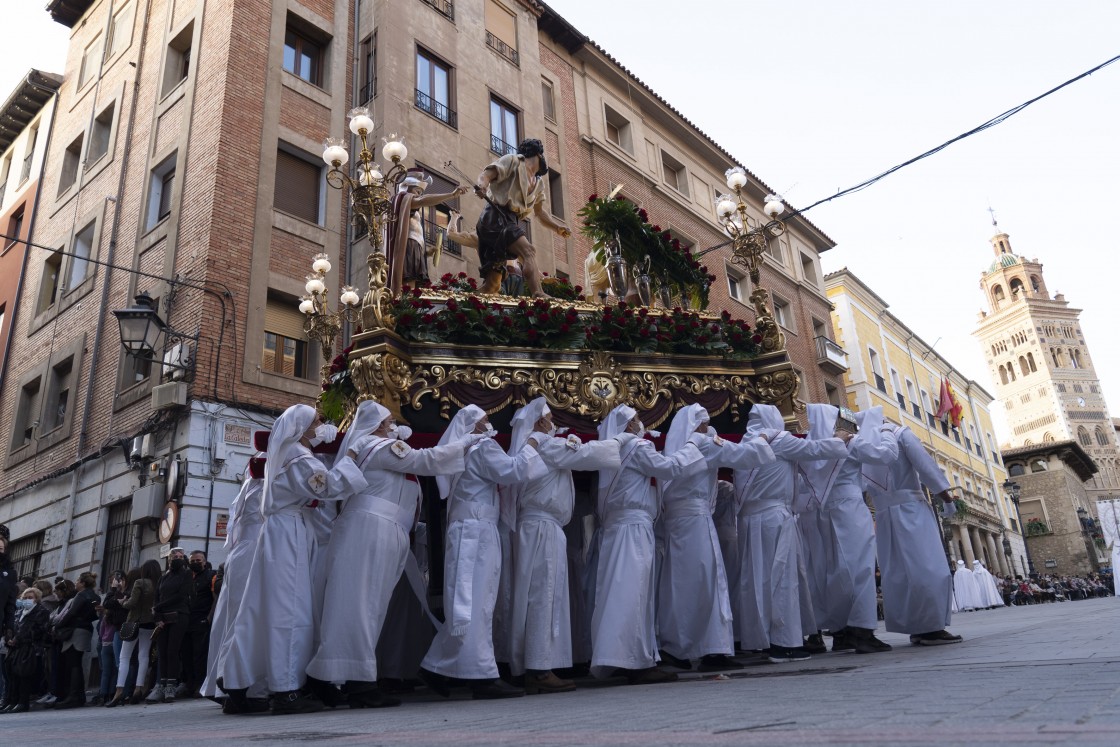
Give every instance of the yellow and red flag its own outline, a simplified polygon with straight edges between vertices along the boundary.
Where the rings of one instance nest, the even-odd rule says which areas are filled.
[[[961,423],[961,417],[963,408],[957,399],[950,383],[947,377],[943,377],[939,397],[939,407],[935,417],[943,420],[947,415],[953,427],[959,427]]]

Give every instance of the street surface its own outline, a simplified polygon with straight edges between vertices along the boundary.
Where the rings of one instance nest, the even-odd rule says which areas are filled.
[[[209,744],[322,745],[515,745],[523,747],[574,745],[1105,745],[1120,746],[1120,599],[1108,598],[957,614],[951,630],[966,637],[963,644],[931,648],[910,646],[906,637],[879,632],[896,650],[878,655],[826,654],[801,663],[779,665],[756,662],[729,678],[683,672],[679,683],[651,686],[602,686],[589,681],[574,693],[534,696],[504,701],[471,701],[465,691],[448,702],[422,691],[395,709],[326,712],[299,716],[223,716],[215,703],[198,699],[163,705],[47,711],[0,716],[0,745],[121,745],[196,747]]]

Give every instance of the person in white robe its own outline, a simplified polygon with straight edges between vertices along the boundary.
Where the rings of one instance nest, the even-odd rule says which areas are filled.
[[[413,531],[410,552],[410,557],[406,558],[404,574],[397,584],[390,599],[376,651],[379,691],[389,694],[409,693],[415,689],[414,683],[422,661],[441,623],[432,613],[428,604],[428,567],[427,524],[418,521]],[[418,501],[420,497],[420,484],[410,481],[410,485],[415,488]]]
[[[893,434],[882,430],[883,415],[881,406],[855,413],[858,432],[849,442],[847,458],[808,462],[802,467],[811,494],[820,545],[809,551],[822,561],[816,568],[820,576],[814,601],[819,627],[833,632],[833,651],[855,650],[859,653],[889,652],[892,647],[874,636],[878,623],[875,578],[875,531],[871,514],[864,500],[862,465],[887,465],[897,459],[898,446]],[[833,405],[811,404],[806,407],[810,425],[809,438],[815,440],[832,437],[838,421],[839,409]]]
[[[320,500],[333,500],[367,486],[351,452],[340,454],[330,471],[309,451],[317,416],[312,407],[300,404],[288,408],[274,424],[267,452],[262,498],[263,523],[243,595],[232,626],[232,641],[221,669],[222,687],[234,701],[245,699],[248,687],[263,680],[272,693],[271,708],[274,713],[300,713],[321,710],[322,702],[301,692],[314,645],[312,574],[313,530],[309,525],[308,512],[316,510]]]
[[[963,560],[957,560],[953,579],[953,590],[957,609],[962,612],[980,609],[986,606],[976,579],[971,569],[967,567]]]
[[[799,549],[798,586],[802,630],[806,637],[803,647],[811,654],[827,652],[817,615],[824,602],[824,585],[826,573],[825,545],[820,530],[820,504],[812,499],[812,493],[802,469],[799,479],[798,495],[792,507],[798,530]]]
[[[532,401],[514,414],[509,454],[516,454],[531,436],[538,442],[537,451],[549,471],[544,476],[509,487],[514,499],[516,523],[511,626],[511,665],[514,676],[524,675],[526,693],[564,692],[576,689],[574,681],[561,679],[551,670],[572,667],[571,618],[569,596],[567,541],[563,527],[571,520],[575,497],[572,470],[616,469],[620,466],[619,443],[612,439],[583,443],[578,436],[556,436],[551,414],[543,397]]]
[[[663,454],[670,456],[682,451],[698,451],[703,457],[678,476],[666,481],[662,493],[662,516],[665,538],[665,553],[658,588],[658,635],[663,659],[691,664],[691,660],[700,659],[700,672],[743,668],[730,658],[734,653],[734,634],[727,578],[718,537],[712,515],[715,508],[718,471],[720,467],[747,470],[774,462],[774,455],[764,434],[756,434],[737,443],[724,440],[711,428],[709,413],[700,404],[691,404],[676,412],[668,433]]]
[[[738,607],[739,577],[736,509],[734,484],[726,480],[719,480],[717,486],[715,508],[712,516],[719,542],[727,580],[734,637],[738,637],[737,628],[734,624],[734,614]]]
[[[984,608],[992,608],[1005,605],[995,578],[986,568],[980,560],[974,560],[972,564],[973,575],[977,582]]]
[[[466,468],[454,477],[436,476],[441,497],[448,501],[448,520],[444,574],[444,599],[445,625],[437,634],[421,665],[420,678],[435,692],[446,697],[457,680],[465,680],[476,700],[522,696],[525,691],[500,681],[495,659],[492,622],[503,558],[497,526],[500,510],[497,486],[517,484],[541,477],[548,471],[536,450],[537,442],[531,435],[515,456],[507,455],[491,436],[496,435],[484,411],[475,405],[468,405],[458,412],[440,440],[440,445],[455,443],[476,433],[488,436],[467,448]]]
[[[419,507],[419,491],[408,475],[447,475],[460,473],[465,467],[466,439],[427,449],[412,449],[406,442],[412,431],[405,426],[398,426],[389,411],[376,401],[364,401],[358,405],[353,421],[339,449],[340,453],[352,452],[368,486],[347,496],[334,524],[326,554],[326,588],[320,643],[307,668],[308,676],[324,683],[341,683],[349,706],[373,708],[400,705],[399,699],[381,694],[377,688],[378,670],[376,648],[391,596],[403,572],[410,552],[409,534],[415,523]]]
[[[687,467],[705,461],[698,449],[682,449],[672,456],[659,455],[653,443],[644,437],[646,431],[636,411],[627,405],[619,405],[611,411],[598,429],[600,441],[612,439],[619,443],[620,468],[599,471],[597,510],[602,531],[596,570],[596,587],[591,626],[592,648],[591,673],[598,678],[608,677],[622,669],[631,685],[676,681],[677,675],[656,668],[659,661],[656,628],[656,589],[654,569],[655,542],[653,525],[659,511],[659,490],[650,482],[676,479]]]
[[[894,434],[899,448],[898,458],[887,466],[870,465],[864,466],[864,478],[875,506],[877,556],[881,575],[881,585],[886,631],[910,634],[911,643],[918,645],[943,645],[961,642],[962,638],[945,630],[950,623],[953,598],[952,577],[943,547],[940,523],[922,488],[926,488],[934,495],[935,503],[951,504],[953,500],[949,483],[919,439],[907,427],[884,424],[883,429]]]
[[[264,521],[261,506],[263,487],[263,477],[253,477],[253,469],[263,469],[264,453],[260,451],[247,465],[241,490],[230,505],[225,548],[227,553],[222,584],[212,623],[208,660],[207,674],[200,691],[204,697],[215,698],[222,692],[216,683],[232,642],[232,623],[239,604],[245,593],[250,567]],[[232,714],[247,706],[250,711],[267,710],[266,692],[262,683],[254,683],[247,691],[248,703],[225,700],[222,711]]]
[[[800,439],[787,432],[780,411],[772,405],[756,404],[751,408],[744,441],[765,435],[776,458],[775,462],[750,469],[737,469],[734,474],[738,507],[738,529],[740,580],[739,610],[737,616],[741,645],[747,650],[766,650],[771,661],[776,663],[807,659],[810,655],[803,647],[800,580],[800,536],[792,509],[799,492],[798,463],[821,459],[838,459],[847,455],[847,448],[843,436],[816,440]]]

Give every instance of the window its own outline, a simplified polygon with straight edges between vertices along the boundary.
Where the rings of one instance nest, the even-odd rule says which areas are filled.
[[[774,317],[778,324],[787,329],[792,329],[793,323],[791,310],[789,304],[785,301],[775,296],[773,300],[774,306]]]
[[[882,373],[881,363],[877,353],[873,348],[868,348],[870,363],[877,389],[886,394],[886,385]]]
[[[283,56],[283,69],[316,86],[322,86],[323,82],[322,72],[324,51],[322,45],[310,39],[302,33],[289,26],[286,32]]]
[[[41,313],[52,307],[57,299],[61,275],[63,254],[59,251],[53,253],[45,260],[38,301],[36,308],[36,314]]]
[[[73,256],[70,260],[68,276],[64,291],[68,292],[78,287],[87,277],[89,265],[89,260],[95,239],[96,222],[92,222],[76,234],[72,249]]]
[[[107,58],[111,57],[128,47],[131,40],[133,26],[135,3],[128,3],[114,15],[109,32],[109,47]]]
[[[546,80],[542,80],[542,96],[544,116],[550,121],[556,122],[555,103],[554,90],[552,84]]]
[[[262,364],[262,370],[282,375],[309,380],[311,373],[311,367],[308,358],[308,345],[303,327],[304,321],[303,316],[298,310],[294,301],[278,296],[269,296],[265,312]]]
[[[84,134],[79,136],[65,149],[57,194],[61,196],[76,182],[80,163],[84,136]]]
[[[550,203],[550,211],[552,215],[562,219],[565,214],[562,181],[560,173],[550,168],[548,174],[548,187]]]
[[[164,75],[161,90],[161,97],[167,95],[187,79],[190,70],[193,38],[193,20],[171,40],[168,46],[165,59]]]
[[[309,159],[285,150],[278,150],[274,194],[274,208],[313,223],[321,223],[322,166],[315,163]]]
[[[454,21],[454,4],[452,0],[420,0],[424,3],[428,5],[444,16],[449,20]]]
[[[93,77],[96,72],[102,57],[102,44],[103,40],[99,34],[97,37],[86,46],[83,52],[80,64],[77,86],[79,90],[85,86]]]
[[[115,110],[115,103],[108,106],[95,120],[90,135],[90,140],[86,156],[86,165],[87,169],[103,157],[109,149]]]
[[[1077,434],[1078,439],[1079,443],[1083,446],[1091,446],[1091,440],[1088,431],[1083,427],[1078,427]]]
[[[38,127],[36,126],[29,131],[24,152],[24,158],[21,169],[20,177],[18,185],[22,185],[29,178],[31,171],[35,148],[37,141]]]
[[[26,383],[21,389],[14,424],[11,450],[15,450],[30,444],[34,440],[39,423],[40,395],[41,379],[36,377]]]
[[[745,303],[746,293],[746,280],[744,276],[725,265],[725,273],[727,278],[729,298],[741,303]]]
[[[770,240],[768,242],[767,251],[774,260],[781,266],[785,266],[785,241],[780,241]]]
[[[418,49],[416,61],[416,104],[418,108],[452,127],[457,127],[457,115],[453,108],[454,81],[452,68],[425,50]]]
[[[433,248],[442,240],[442,251],[453,256],[462,256],[461,246],[447,238],[447,233],[451,218],[450,211],[460,212],[460,201],[458,197],[447,199],[436,205],[422,208],[420,212],[426,245]],[[459,183],[445,178],[432,170],[417,163],[422,169],[433,178],[433,182],[428,191],[432,193],[451,193]]]
[[[74,382],[73,358],[69,357],[51,367],[50,385],[43,414],[44,423],[40,433],[46,433],[61,427],[66,423],[72,404],[71,392]]]
[[[606,134],[607,140],[632,154],[633,146],[630,122],[623,116],[608,105],[604,105]]]
[[[1100,426],[1098,426],[1095,431],[1096,440],[1098,445],[1103,446],[1109,446],[1109,441],[1108,436]],[[0,323],[2,323],[2,310],[0,310]]]
[[[803,276],[805,281],[819,286],[819,278],[813,258],[801,252],[801,261]]]
[[[151,175],[146,227],[150,229],[168,217],[171,212],[175,178],[177,154],[172,154],[153,170]]]
[[[664,151],[661,152],[662,175],[663,179],[666,184],[686,197],[688,196],[687,172],[683,164],[682,164]]]
[[[519,65],[519,57],[517,39],[516,16],[494,0],[487,0],[485,11],[486,37],[487,46],[515,65]]]
[[[376,69],[377,55],[376,32],[363,41],[360,48],[361,72],[359,101],[363,104],[374,98],[377,93],[377,76]]]
[[[516,147],[519,140],[519,111],[496,97],[490,97],[491,151],[501,156],[516,152]]]
[[[104,576],[108,578],[110,574],[118,570],[127,572],[130,566],[129,562],[131,553],[132,537],[131,526],[132,500],[124,500],[109,506],[107,527],[105,541],[105,553],[102,567]]]
[[[41,562],[45,537],[45,532],[39,532],[11,543],[8,549],[8,555],[14,568],[14,574],[17,579],[25,576],[40,577],[42,573]]]
[[[7,229],[7,235],[12,237],[5,242],[5,249],[9,248],[18,242],[22,235],[22,231],[24,220],[25,208],[21,207],[11,215]]]
[[[838,407],[842,406],[838,387],[826,382],[825,385],[826,398],[829,404]]]
[[[9,153],[0,164],[0,205],[2,205],[6,191],[8,179],[10,172],[10,168],[12,160],[12,157]]]

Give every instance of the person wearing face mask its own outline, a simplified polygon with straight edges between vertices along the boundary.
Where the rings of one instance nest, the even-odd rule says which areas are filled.
[[[307,713],[322,710],[323,702],[303,692],[307,665],[314,652],[314,610],[312,604],[314,529],[309,513],[317,508],[320,501],[331,501],[365,488],[367,483],[353,460],[356,455],[352,450],[340,453],[329,470],[310,451],[310,439],[315,436],[317,413],[308,405],[298,404],[287,409],[275,422],[267,448],[261,501],[264,521],[249,569],[245,592],[232,623],[232,642],[221,667],[219,685],[233,702],[244,704],[249,687],[264,681],[272,694],[270,708],[273,714]]]
[[[676,681],[677,675],[655,668],[659,660],[655,620],[656,608],[656,583],[654,571],[655,543],[653,525],[659,511],[661,482],[679,477],[691,465],[704,461],[699,449],[682,449],[670,456],[659,454],[651,441],[644,438],[646,431],[636,411],[627,405],[620,405],[610,412],[598,429],[600,441],[613,440],[619,444],[620,468],[599,471],[597,512],[602,530],[597,567],[595,601],[591,624],[592,650],[591,673],[598,678],[606,678],[621,668],[632,685]]]
[[[156,627],[153,637],[156,641],[159,679],[146,698],[147,703],[174,703],[182,666],[181,652],[183,641],[188,629],[191,599],[193,595],[193,582],[186,552],[181,548],[176,547],[171,550],[167,568],[161,577],[156,589],[156,602],[154,608]]]
[[[563,528],[571,519],[575,497],[572,470],[619,469],[619,443],[614,440],[583,442],[576,436],[558,437],[546,400],[542,397],[532,401],[513,416],[509,453],[514,455],[531,436],[538,442],[537,451],[549,471],[543,476],[508,487],[515,515],[509,518],[511,526],[515,526],[512,581],[511,650],[511,667],[513,675],[524,675],[526,693],[570,691],[576,689],[573,681],[560,679],[552,670],[572,667],[571,623],[569,599],[567,541]]]
[[[679,410],[673,420],[665,442],[664,455],[696,451],[703,457],[678,476],[665,482],[662,489],[663,523],[665,534],[665,554],[660,577],[658,600],[659,638],[664,659],[684,668],[691,668],[691,660],[701,658],[700,672],[742,668],[730,658],[734,651],[734,636],[727,578],[713,516],[716,501],[718,468],[751,469],[775,461],[765,434],[758,434],[737,444],[720,438],[711,427],[709,413],[700,404],[691,404]]]
[[[423,661],[420,676],[432,690],[446,698],[456,680],[466,681],[474,699],[491,699],[522,696],[524,691],[499,681],[493,642],[493,618],[503,558],[497,524],[500,514],[498,486],[515,484],[545,476],[547,469],[537,452],[538,441],[531,435],[515,456],[508,455],[491,437],[496,434],[483,409],[469,404],[458,412],[440,439],[440,445],[456,443],[479,434],[485,436],[467,448],[465,469],[455,476],[436,476],[441,497],[448,502],[448,523],[445,546],[444,599],[446,623],[436,636]]]
[[[846,442],[852,434],[838,432],[836,437],[813,440],[800,439],[785,431],[783,418],[777,407],[757,403],[751,409],[744,439],[765,435],[776,458],[775,462],[752,469],[736,469],[734,475],[736,490],[740,576],[739,609],[735,615],[741,645],[748,650],[767,650],[770,661],[776,663],[806,659],[811,656],[803,647],[800,577],[800,535],[792,508],[800,488],[798,463],[822,459],[841,459],[847,456]]]
[[[4,706],[0,708],[0,713],[22,713],[30,711],[30,696],[42,678],[45,656],[49,645],[50,625],[50,613],[41,603],[42,594],[37,588],[29,587],[15,603],[18,610],[14,628],[6,638],[9,651],[6,662],[10,678],[7,683],[8,689]]]
[[[184,634],[180,653],[181,663],[181,682],[177,687],[174,694],[176,698],[193,697],[197,694],[205,676],[211,625],[211,614],[214,603],[213,585],[216,573],[208,567],[206,555],[202,550],[193,550],[188,557],[188,567],[191,577],[191,591],[187,624]]]
[[[412,431],[406,426],[399,426],[387,409],[374,401],[360,402],[353,421],[340,446],[340,452],[354,451],[367,486],[345,498],[327,549],[327,579],[321,627],[321,642],[306,670],[318,692],[330,695],[327,683],[341,683],[350,708],[399,706],[400,700],[380,693],[377,687],[378,671],[376,648],[393,591],[405,568],[410,552],[409,534],[415,525],[420,505],[419,484],[408,479],[409,475],[454,475],[465,469],[465,451],[473,441],[465,439],[426,449],[412,449],[406,442]]]
[[[66,697],[53,705],[57,709],[82,707],[86,705],[84,670],[82,664],[85,654],[92,650],[93,640],[92,624],[97,618],[96,606],[101,602],[96,590],[96,574],[88,572],[81,574],[72,594],[52,619],[55,640],[61,643],[58,673],[60,690],[65,689]]]
[[[0,534],[0,637],[10,635],[14,628],[16,606],[16,600],[20,593],[15,572],[8,557],[7,549],[9,541],[6,536]],[[0,667],[0,693],[7,695],[7,688],[11,686],[5,680],[6,672]],[[0,656],[0,663],[5,660]],[[3,703],[7,702],[6,698]]]

